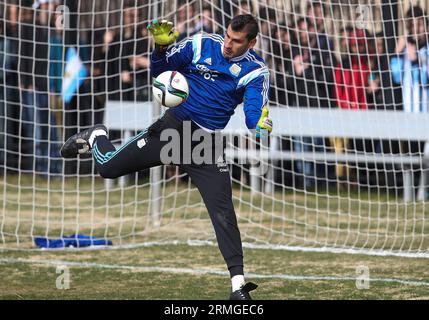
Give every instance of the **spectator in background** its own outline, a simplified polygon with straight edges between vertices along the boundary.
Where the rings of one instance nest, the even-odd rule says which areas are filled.
[[[105,104],[107,100],[116,101],[122,99],[120,88],[120,55],[121,51],[120,28],[116,26],[104,29],[98,29],[98,31],[95,35],[95,45],[93,53],[95,56],[93,74],[96,75],[94,87],[96,88],[97,92],[94,98],[96,100],[95,105],[99,107],[95,112],[94,119],[95,123],[103,123],[104,110]],[[121,131],[112,130],[109,134],[112,139],[119,140],[121,139]]]
[[[325,19],[326,19],[324,11],[324,5],[321,0],[312,0],[307,3],[307,15],[310,21],[314,26],[316,30],[317,34],[317,39],[319,48],[323,50],[328,50],[333,51],[333,44],[326,33],[325,28]]]
[[[260,6],[259,10],[259,14],[260,32],[258,36],[257,42],[254,48],[254,50],[260,54],[264,59],[271,70],[274,68],[273,51],[273,44],[275,41],[275,36],[276,28],[278,27],[275,10],[272,8]]]
[[[76,108],[78,112],[78,125],[79,130],[83,130],[93,125],[93,107],[94,109],[93,99],[92,76],[92,70],[94,61],[91,59],[93,48],[94,48],[90,23],[86,20],[83,19],[79,21],[80,23],[80,31],[78,34],[78,44],[77,49],[79,56],[87,71],[87,75],[78,90],[76,105]]]
[[[194,7],[192,4],[184,4],[179,8],[178,13],[178,18],[177,29],[180,33],[177,41],[179,41],[187,37],[195,34],[201,32],[209,33],[213,33],[217,32],[213,17],[212,16],[212,11],[211,7],[207,5],[203,7],[200,14],[196,15]]]
[[[43,25],[49,25],[49,20],[51,16],[51,14],[55,9],[55,2],[59,0],[35,0],[33,3],[32,7],[38,11],[38,19],[40,24]]]
[[[416,7],[410,8],[406,15],[408,35],[405,35],[399,38],[395,51],[396,55],[391,60],[391,69],[394,82],[402,85],[403,105],[403,110],[406,112],[420,113],[421,112],[427,112],[427,91],[425,87],[427,83],[427,75],[421,72],[425,66],[422,62],[422,58],[427,58],[418,52],[426,46],[426,20],[423,11],[420,7]]]
[[[373,38],[370,34],[367,39],[371,39],[369,47],[370,55],[370,68],[371,72],[369,77],[367,90],[368,108],[378,110],[396,110],[397,106],[393,84],[392,76],[390,70],[389,57],[386,51],[386,40],[383,32],[379,32]],[[377,164],[378,169],[377,173],[381,172],[380,174],[374,175],[374,179],[371,184],[376,186],[385,185],[395,185],[395,171],[392,164]],[[399,142],[392,140],[384,140],[372,139],[372,144],[374,152],[379,153],[399,153]],[[372,164],[367,165],[372,167]]]
[[[337,64],[335,72],[335,91],[336,103],[338,108],[346,109],[361,110],[368,109],[367,98],[367,91],[370,72],[367,50],[367,44],[365,32],[361,29],[354,28],[350,33],[348,47],[349,55],[345,55],[341,61]],[[370,151],[370,142],[359,139],[349,140],[345,138],[339,137],[334,139],[334,147],[336,153],[344,153],[346,149],[358,151]],[[345,170],[343,165],[337,165],[336,171],[337,177],[341,181],[348,180],[349,172]],[[367,172],[361,169],[356,172],[356,180],[365,185],[368,181]]]
[[[5,97],[5,134],[5,150],[6,148],[5,164],[8,170],[19,170],[19,162],[18,158],[20,145],[19,141],[20,137],[20,113],[21,109],[20,98],[18,64],[19,43],[18,20],[18,5],[9,3],[5,5],[6,18],[5,16],[5,23],[1,23],[5,28],[4,33],[7,46],[4,52],[5,58],[9,63],[4,75]]]
[[[137,67],[136,62],[136,57],[144,52],[137,52],[137,50],[141,45],[136,42],[142,41],[138,34],[137,26],[138,12],[137,7],[133,6],[129,6],[123,10],[123,26],[122,33],[117,41],[121,42],[122,47],[120,51],[120,90],[122,94],[122,100],[131,101],[135,101],[136,99],[135,95],[136,91],[136,79],[135,68]],[[146,64],[148,67],[148,62],[146,58]]]
[[[271,82],[270,97],[271,104],[285,106],[296,106],[295,82],[292,58],[292,48],[291,43],[294,42],[293,38],[293,34],[290,27],[286,25],[280,25],[275,32],[275,39],[279,41],[273,42],[274,63],[271,75],[273,78]]]
[[[56,118],[58,125],[63,126],[63,104],[61,95],[62,89],[62,82],[64,66],[65,52],[65,48],[63,44],[63,34],[62,29],[57,29],[51,20],[51,25],[52,29],[50,34],[49,43],[49,90],[51,97],[51,106],[55,109],[61,111],[56,114]]]
[[[18,5],[15,3],[4,3],[7,7],[8,17],[7,16],[8,27],[6,31],[11,31],[5,33],[9,36],[13,34],[17,35],[18,22],[18,18],[19,14]],[[25,3],[21,3],[21,5],[27,4]]]
[[[108,99],[117,101],[125,98],[128,93],[122,90],[130,87],[131,78],[127,72],[122,72],[122,63],[124,54],[123,49],[127,40],[124,36],[125,31],[127,32],[127,36],[131,37],[128,32],[134,28],[129,26],[130,12],[124,9],[121,13],[123,16],[121,20],[123,25],[116,26],[106,31],[103,38],[105,46],[103,49],[106,54],[108,63],[107,67],[108,89]]]
[[[336,67],[344,65],[343,64],[347,65],[347,59],[349,59],[349,54],[350,50],[349,45],[349,40],[353,31],[353,27],[349,26],[345,26],[347,27],[342,28],[340,32],[339,47],[340,57]],[[330,145],[334,147],[335,153],[339,154],[344,153],[345,149],[347,148],[348,140],[347,138],[339,137],[331,137],[330,140]],[[344,180],[346,176],[346,169],[345,165],[340,162],[335,164],[335,172],[337,179]]]
[[[56,114],[56,119],[58,124],[62,124],[64,128],[64,136],[69,136],[75,133],[79,127],[87,127],[89,120],[92,106],[91,103],[91,94],[89,86],[89,77],[86,78],[84,84],[80,86],[70,101],[62,101],[62,82],[66,65],[66,56],[68,51],[72,46],[67,44],[67,39],[64,38],[65,34],[64,26],[60,23],[55,23],[63,18],[61,12],[55,11],[50,19],[51,23],[50,47],[49,54],[50,58],[49,75],[49,89],[52,96],[51,100],[52,112]],[[79,44],[74,46],[80,58],[88,70],[90,66],[90,51],[88,47],[86,36],[82,34],[78,34]],[[65,163],[65,174],[76,174],[77,164],[77,160],[72,160]]]
[[[202,10],[202,13],[200,19],[196,24],[194,32],[197,33],[197,32],[214,33],[216,32],[215,24],[214,23],[214,19],[212,18],[212,14],[211,7],[209,6],[204,6]]]
[[[326,86],[331,80],[331,74],[324,74],[329,69],[323,64],[330,59],[324,59],[325,55],[332,55],[329,51],[323,52],[318,46],[317,36],[315,28],[309,20],[304,18],[299,18],[296,24],[296,42],[292,48],[293,63],[298,107],[324,108],[329,107],[328,100],[326,97]],[[297,172],[302,175],[302,181],[298,181],[298,184],[302,184],[302,187],[307,190],[316,187],[316,179],[322,176],[325,171],[320,164],[318,167],[314,162],[304,161],[296,161],[296,168]],[[319,137],[293,137],[293,147],[296,152],[302,152],[323,151],[325,146],[324,139]]]
[[[35,75],[34,82],[36,90],[35,100],[36,104],[36,154],[37,158],[36,165],[36,171],[45,175],[49,173],[60,173],[59,163],[60,161],[59,148],[59,140],[57,132],[57,126],[54,112],[51,110],[49,90],[49,64],[50,52],[49,41],[50,35],[49,16],[52,11],[51,0],[38,0],[41,2],[34,2],[33,7],[36,11],[36,19],[35,30],[36,34],[35,53]]]
[[[298,100],[298,106],[307,107],[329,107],[329,102],[327,98],[327,84],[333,81],[331,64],[332,58],[332,52],[322,49],[318,46],[317,33],[310,21],[304,18],[300,18],[297,22],[296,27],[297,31],[296,42],[293,46],[293,64],[296,77]]]
[[[57,157],[58,152],[62,139],[62,129],[65,122],[64,105],[61,94],[62,90],[62,82],[64,70],[65,50],[63,43],[63,37],[62,30],[55,27],[54,23],[51,18],[51,29],[49,39],[49,67],[48,65],[50,105],[51,121],[56,124],[57,128],[56,129],[57,139],[54,138],[54,132],[51,133],[51,144],[55,144],[51,149],[51,157]],[[62,162],[60,159],[56,160],[54,159],[53,170],[61,171],[60,167]],[[69,132],[69,128],[65,127],[64,132]]]
[[[121,45],[120,42],[120,29],[116,27],[106,30],[103,36],[103,43],[101,55],[104,55],[104,58],[107,59],[107,64],[102,68],[106,68],[107,86],[108,100],[120,100],[120,75],[119,77],[120,70],[119,66]]]
[[[137,30],[136,49],[135,55],[130,58],[130,63],[134,73],[135,85],[135,96],[137,101],[149,101],[149,85],[151,82],[151,77],[149,71],[150,64],[149,51],[148,32],[146,24],[140,24]]]
[[[23,142],[26,147],[22,153],[22,169],[27,170],[35,170],[41,173],[47,173],[48,167],[48,149],[47,140],[45,134],[49,126],[45,116],[49,109],[48,80],[48,66],[49,52],[48,43],[49,35],[47,26],[42,24],[39,19],[39,14],[31,7],[30,3],[22,7],[20,34],[20,39],[21,43],[19,55],[21,60],[19,63],[20,69],[20,85],[22,96],[22,111],[21,115],[23,136]],[[36,163],[34,163],[34,154],[36,157]]]
[[[91,125],[103,123],[103,115],[105,104],[107,98],[106,85],[106,64],[107,66],[105,52],[103,52],[104,44],[104,35],[107,30],[97,27],[90,30],[89,35],[91,45],[90,56],[91,64],[92,66],[89,71],[90,73],[90,83],[92,95],[92,112]]]
[[[393,83],[391,73],[390,71],[389,58],[385,48],[385,39],[382,31],[375,36],[375,46],[370,58],[370,68],[371,72],[369,78],[367,91],[369,100],[371,103],[370,108],[380,110],[395,110],[396,105],[394,100]]]
[[[252,0],[240,0],[238,3],[238,5],[234,13],[234,16],[238,15],[249,14],[253,14],[253,7]]]
[[[190,4],[184,4],[178,9],[176,29],[179,33],[177,40],[177,43],[185,38],[193,35],[200,32],[211,33],[217,33],[217,28],[215,24],[215,20],[212,15],[212,8],[207,5],[202,7],[201,14],[197,14],[193,4],[189,3]]]
[[[21,169],[30,171],[34,170],[34,156],[36,152],[39,153],[39,142],[34,139],[41,137],[39,133],[40,129],[40,125],[35,125],[37,109],[36,111],[35,83],[34,78],[36,68],[35,61],[36,46],[39,35],[35,32],[34,17],[35,12],[32,8],[32,3],[29,1],[22,3],[21,7],[19,33],[19,60],[18,64],[19,68],[19,83],[21,95],[21,139],[19,143],[21,149],[19,150],[21,158]]]
[[[103,37],[103,45],[99,45],[98,54],[100,59],[107,59],[108,63],[108,67],[107,71],[109,100],[123,100],[127,101],[148,100],[148,83],[149,77],[147,71],[149,66],[148,51],[148,41],[147,32],[142,24],[138,24],[138,9],[135,5],[130,5],[123,10],[123,27],[118,30],[112,29],[106,30]]]
[[[341,62],[349,56],[350,49],[349,46],[349,40],[354,29],[352,26],[349,25],[341,29],[340,33],[339,46],[340,57],[339,62]]]
[[[66,105],[62,99],[62,84],[64,73],[66,48],[64,44],[63,29],[56,25],[55,22],[58,15],[53,13],[51,19],[51,30],[49,40],[49,80],[50,104],[52,112],[53,113],[58,126],[64,130],[58,132],[60,136],[67,136],[73,132],[74,132],[75,128],[71,127],[71,111],[66,110]],[[65,173],[69,173],[69,167],[67,164],[65,168]],[[61,137],[59,140],[64,141]]]
[[[196,20],[194,7],[192,3],[186,3],[179,7],[178,12],[177,18],[176,29],[179,33],[179,35],[176,41],[178,42],[183,39],[195,33]]]
[[[318,92],[317,95],[320,100],[323,107],[329,106],[330,107],[335,107],[333,91],[334,87],[333,71],[336,61],[334,54],[334,46],[332,41],[328,36],[325,29],[325,21],[326,17],[324,12],[324,5],[321,0],[312,0],[307,3],[307,14],[310,23],[314,26],[316,33],[316,38],[319,57],[317,58],[321,63],[322,70],[325,77],[324,82],[319,82],[317,88]]]
[[[368,109],[367,103],[366,90],[370,73],[368,57],[366,52],[367,46],[365,34],[362,29],[355,29],[350,33],[349,44],[349,56],[345,56],[343,60],[337,64],[335,72],[335,94],[337,106],[344,109]]]
[[[73,115],[72,122],[75,122],[73,110],[76,110],[76,124],[72,123],[80,130],[84,130],[94,125],[94,111],[97,107],[96,99],[98,95],[95,90],[94,84],[93,73],[95,62],[93,59],[94,43],[94,30],[91,24],[91,22],[86,19],[79,19],[78,45],[76,47],[78,54],[86,70],[86,76],[77,90],[77,92],[70,102],[66,104],[71,115]],[[90,174],[92,171],[93,165],[90,159],[84,159],[86,158],[80,160],[79,169],[80,174]]]
[[[391,60],[390,64],[394,82],[402,86],[403,106],[404,112],[411,113],[424,113],[428,112],[428,62],[429,56],[427,46],[427,24],[426,17],[422,9],[418,6],[414,6],[409,9],[406,15],[407,27],[407,34],[399,38],[395,51],[396,55]],[[415,168],[412,174],[415,175],[415,186],[420,184],[417,196],[419,200],[427,199],[428,169]],[[413,141],[409,141],[402,145],[403,152],[408,153],[423,153],[428,146],[423,142]]]

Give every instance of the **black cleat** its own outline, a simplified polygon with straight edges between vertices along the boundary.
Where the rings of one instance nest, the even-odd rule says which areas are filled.
[[[91,135],[94,130],[103,130],[108,132],[106,126],[99,124],[92,127],[81,132],[79,132],[68,138],[61,148],[60,151],[61,156],[65,158],[73,158],[80,154],[89,154],[91,148],[88,141]]]
[[[251,296],[250,296],[249,292],[255,290],[258,286],[255,284],[251,282],[247,282],[242,288],[231,293],[230,298],[230,300],[252,300]]]

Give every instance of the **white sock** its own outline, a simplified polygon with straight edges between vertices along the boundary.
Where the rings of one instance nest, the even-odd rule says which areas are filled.
[[[244,275],[236,275],[231,278],[232,288],[232,290],[233,292],[238,290],[242,288],[240,287],[243,287],[245,283]]]
[[[94,141],[94,140],[97,136],[101,136],[102,135],[107,136],[107,132],[105,130],[101,129],[97,129],[92,132],[89,139],[88,138],[88,142],[91,148],[92,148]]]

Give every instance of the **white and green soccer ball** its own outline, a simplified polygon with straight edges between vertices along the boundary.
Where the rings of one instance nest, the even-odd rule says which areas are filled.
[[[162,105],[166,107],[175,107],[186,101],[189,95],[189,88],[188,83],[186,79],[182,74],[177,71],[165,71],[156,77],[154,81],[153,88],[153,94],[156,100]]]

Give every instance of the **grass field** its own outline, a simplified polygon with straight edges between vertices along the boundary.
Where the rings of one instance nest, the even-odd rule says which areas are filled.
[[[150,201],[151,187],[145,182],[123,188],[105,189],[103,179],[87,177],[49,180],[33,175],[8,175],[0,183],[0,249],[32,249],[28,251],[2,250],[0,258],[0,299],[227,299],[230,285],[223,260],[216,246],[197,246],[164,244],[130,249],[78,250],[44,251],[34,248],[31,237],[43,235],[55,238],[62,234],[82,233],[112,239],[115,245],[132,245],[155,241],[215,240],[210,222],[197,190],[187,183],[173,179],[163,182],[160,226],[154,226],[150,217],[151,205]],[[361,248],[392,251],[427,253],[429,246],[429,227],[426,221],[429,211],[427,203],[402,203],[399,198],[383,192],[325,190],[315,193],[283,188],[270,195],[252,194],[246,189],[235,186],[234,200],[243,239],[246,243],[312,247]],[[245,258],[247,277],[261,285],[253,296],[257,299],[429,299],[429,273],[426,258],[411,258],[256,249],[245,248]],[[69,290],[56,289],[56,268],[59,264],[70,267],[71,282]],[[371,281],[369,289],[356,289],[357,269],[360,265],[368,268]]]
[[[227,299],[230,284],[227,275],[215,274],[215,271],[226,271],[222,259],[216,247],[198,247],[182,245],[148,247],[136,249],[83,251],[70,250],[57,252],[48,251],[40,252],[2,252],[0,262],[0,299]],[[247,277],[260,285],[253,295],[255,299],[429,299],[429,272],[427,266],[427,259],[419,259],[365,256],[361,255],[295,252],[254,249],[245,249],[246,271],[261,278]],[[70,274],[70,288],[66,290],[56,289],[56,267],[64,264],[68,265]],[[369,267],[370,284],[369,289],[356,289],[356,269],[359,265]],[[401,283],[394,280],[410,280],[418,283]],[[271,279],[262,275],[275,275]]]

